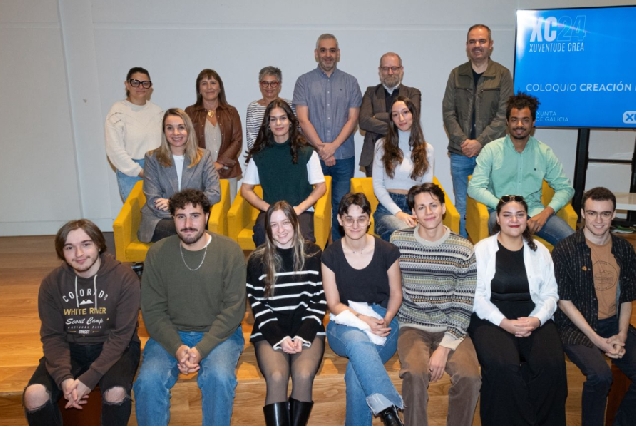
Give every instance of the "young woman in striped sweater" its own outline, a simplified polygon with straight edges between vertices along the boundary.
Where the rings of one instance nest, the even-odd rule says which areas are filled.
[[[306,425],[313,405],[312,398],[313,381],[324,354],[325,332],[322,322],[325,314],[326,304],[321,277],[321,249],[314,244],[304,240],[300,232],[299,222],[292,206],[283,200],[270,205],[265,215],[266,233],[265,243],[256,249],[249,258],[247,270],[247,296],[253,311],[255,322],[250,340],[254,345],[258,365],[266,380],[267,390],[264,411],[266,425]],[[293,389],[288,401],[287,389],[290,375],[292,379]]]

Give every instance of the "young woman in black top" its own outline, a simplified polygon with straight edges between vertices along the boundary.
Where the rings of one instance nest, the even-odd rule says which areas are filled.
[[[322,324],[326,307],[320,269],[321,249],[314,244],[304,240],[300,232],[299,222],[292,206],[284,200],[271,204],[265,215],[266,241],[252,253],[248,261],[247,278],[247,295],[254,314],[255,322],[250,340],[254,344],[258,365],[266,380],[267,391],[264,409],[266,425],[306,425],[313,405],[312,398],[313,381],[324,353],[325,332]],[[289,401],[287,387],[291,375],[293,388]]]
[[[527,205],[522,196],[503,196],[496,207],[497,217],[496,234],[477,243],[475,247],[477,266],[477,285],[472,316],[469,330],[482,370],[480,410],[482,425],[565,425],[565,402],[567,395],[567,382],[563,348],[553,318],[558,298],[558,291],[553,264],[549,251],[540,243],[533,240],[527,225]]]
[[[323,287],[332,318],[327,327],[327,335],[330,346],[336,354],[350,359],[345,372],[346,394],[346,414],[345,425],[372,425],[372,415],[379,415],[386,425],[401,425],[396,408],[403,408],[402,398],[393,385],[383,365],[395,354],[397,348],[398,324],[396,315],[402,300],[401,275],[398,261],[399,251],[396,246],[367,234],[370,216],[370,205],[363,193],[349,193],[342,198],[338,210],[338,221],[345,231],[345,236],[331,245],[324,251],[322,261]],[[349,321],[345,324],[334,321],[334,315]]]

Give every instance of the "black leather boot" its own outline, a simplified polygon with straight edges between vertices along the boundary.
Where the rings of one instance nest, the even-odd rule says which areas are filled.
[[[289,415],[288,402],[275,402],[277,403],[268,404],[263,407],[263,411],[265,419],[265,424],[268,426],[289,426]]]
[[[385,409],[378,414],[385,426],[402,426],[404,425],[398,414],[398,410],[394,405]]]
[[[306,426],[313,406],[313,402],[302,402],[290,397],[289,400],[290,422],[290,426]]]

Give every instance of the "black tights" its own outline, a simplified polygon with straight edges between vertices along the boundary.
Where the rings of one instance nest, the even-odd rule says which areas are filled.
[[[266,380],[267,391],[265,404],[288,401],[288,382],[291,374],[293,388],[291,397],[301,402],[312,402],[313,381],[323,357],[325,340],[325,336],[317,336],[309,348],[304,347],[300,354],[288,354],[280,350],[274,350],[270,344],[265,340],[254,343],[256,358],[260,369]]]

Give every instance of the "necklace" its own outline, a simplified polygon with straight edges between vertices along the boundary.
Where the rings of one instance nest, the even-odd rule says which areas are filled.
[[[368,244],[368,239],[366,235],[365,236],[365,242],[364,246],[360,249],[356,251],[352,249],[349,245],[346,245],[347,249],[353,253],[354,254],[362,253],[367,248]],[[343,240],[343,244],[345,241],[346,240]]]
[[[207,115],[212,118],[213,116],[214,118],[215,112],[214,110],[207,110]]]
[[[181,256],[183,262],[186,267],[187,268],[191,271],[196,271],[200,269],[205,259],[207,254],[207,250],[210,242],[208,240],[208,244],[206,244],[204,254],[200,263],[196,268],[191,268],[187,263],[185,260],[183,253],[183,248],[181,244],[179,244]]]

